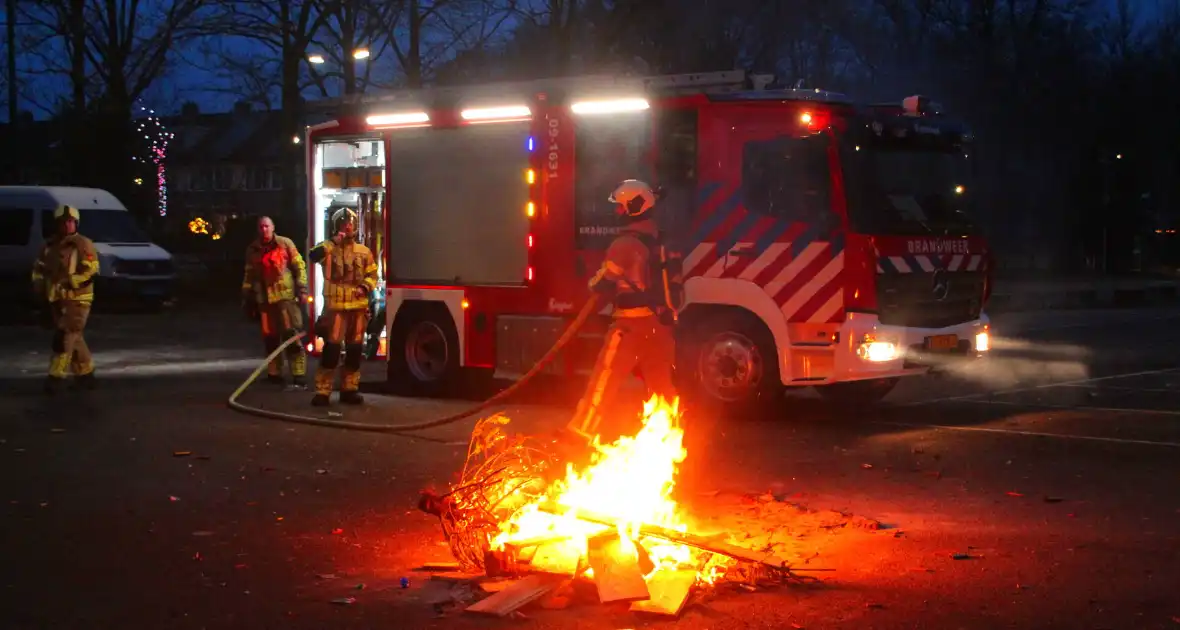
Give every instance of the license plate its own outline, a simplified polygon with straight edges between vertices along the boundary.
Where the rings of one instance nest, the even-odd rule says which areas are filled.
[[[958,345],[958,339],[957,335],[938,335],[925,338],[927,349],[937,351],[944,351],[957,349]]]

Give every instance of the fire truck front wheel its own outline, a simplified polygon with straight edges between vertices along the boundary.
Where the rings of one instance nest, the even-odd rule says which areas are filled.
[[[678,389],[687,402],[709,408],[712,412],[730,416],[740,416],[772,409],[781,399],[783,391],[773,337],[757,318],[743,311],[711,310],[690,315],[680,325],[677,364]]]
[[[460,372],[458,335],[449,313],[443,304],[406,304],[399,312],[392,328],[388,345],[388,383],[394,394],[411,396],[443,396],[452,392]]]

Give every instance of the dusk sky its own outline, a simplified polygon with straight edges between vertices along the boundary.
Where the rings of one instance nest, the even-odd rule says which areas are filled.
[[[168,72],[156,82],[144,97],[144,105],[163,112],[175,112],[184,101],[195,101],[204,112],[225,111],[241,98],[240,93],[234,94],[232,82],[220,66],[217,56],[203,54],[201,45],[192,44],[177,54]],[[68,82],[64,76],[47,76],[36,71],[45,65],[39,60],[23,56],[18,63],[24,77],[22,108],[33,112],[37,118],[45,118],[45,107],[51,105],[54,95],[65,95],[68,91]],[[379,56],[358,63],[358,75],[362,70],[364,64],[373,64],[374,78],[388,79],[398,73],[391,51],[380,52],[374,48],[373,53]],[[1140,24],[1149,22],[1162,12],[1161,7],[1177,0],[1131,0]],[[245,40],[224,37],[220,45],[242,56],[255,55],[265,57],[269,52],[261,46]],[[1099,5],[1113,11],[1119,0],[1098,0]],[[339,78],[329,78],[327,85],[334,91],[340,88]],[[306,98],[313,99],[320,97],[319,90],[309,89],[305,91]]]

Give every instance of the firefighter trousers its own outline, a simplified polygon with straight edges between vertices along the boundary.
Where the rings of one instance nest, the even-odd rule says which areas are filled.
[[[302,314],[298,303],[293,300],[282,300],[272,303],[259,305],[259,317],[265,349],[267,356],[280,346],[282,342],[294,336],[303,326]],[[307,356],[302,344],[297,343],[291,345],[285,350],[292,377],[299,379],[306,375]],[[268,376],[281,378],[283,358],[281,354],[268,364]]]
[[[349,310],[328,310],[324,312],[316,326],[324,340],[320,361],[315,378],[316,394],[331,395],[336,368],[341,364],[342,353],[343,359],[340,392],[358,392],[360,381],[360,369],[363,362],[363,343],[369,317],[368,309],[351,309]]]
[[[91,304],[72,300],[61,300],[50,305],[55,331],[52,344],[52,355],[48,372],[50,377],[64,378],[71,372],[76,376],[86,376],[93,373],[94,369],[92,356],[82,335],[90,313]]]
[[[571,431],[588,440],[599,434],[604,411],[615,397],[620,387],[638,366],[649,396],[658,394],[669,401],[676,396],[672,377],[675,349],[675,343],[671,327],[660,322],[658,317],[651,315],[631,318],[615,318],[608,330],[585,391],[579,402],[573,419],[568,427]],[[615,421],[611,423],[608,440],[623,434],[628,429],[623,423]]]

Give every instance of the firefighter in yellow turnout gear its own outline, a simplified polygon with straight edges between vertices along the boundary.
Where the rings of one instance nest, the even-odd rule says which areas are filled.
[[[46,241],[33,267],[32,280],[36,294],[49,303],[55,332],[52,344],[53,352],[45,385],[46,393],[53,394],[71,371],[80,386],[91,389],[94,385],[94,369],[93,360],[83,335],[94,297],[93,281],[99,270],[99,260],[92,241],[77,232],[81,214],[75,207],[62,206],[53,211],[57,232]]]
[[[585,391],[568,429],[585,440],[590,440],[599,432],[604,408],[614,397],[621,384],[629,378],[637,366],[650,395],[657,394],[670,401],[676,396],[672,378],[675,344],[672,327],[682,303],[682,283],[679,257],[660,243],[658,228],[651,211],[657,200],[650,186],[637,180],[625,180],[609,197],[626,226],[609,246],[601,268],[589,283],[590,289],[610,299],[613,306],[613,318]],[[611,436],[604,436],[609,441],[624,427],[612,426]]]
[[[309,254],[310,261],[321,265],[323,272],[323,313],[316,325],[316,334],[324,339],[320,363],[315,376],[316,393],[312,400],[313,405],[324,406],[329,404],[336,369],[340,364],[343,349],[343,365],[340,389],[340,402],[347,404],[362,404],[364,399],[359,392],[364,336],[369,317],[369,302],[378,280],[378,267],[372,252],[363,244],[356,242],[357,214],[345,207],[332,214],[331,221],[335,234],[332,238],[315,246]]]
[[[265,350],[268,355],[303,327],[302,305],[307,303],[308,286],[306,265],[294,242],[287,238],[276,234],[273,219],[263,216],[258,221],[259,237],[247,247],[245,270],[241,289],[244,307],[259,317]],[[302,344],[291,344],[286,351],[293,383],[297,386],[302,386],[306,375],[307,356]],[[268,365],[268,380],[279,385],[284,382],[282,371],[282,357],[278,357]]]

